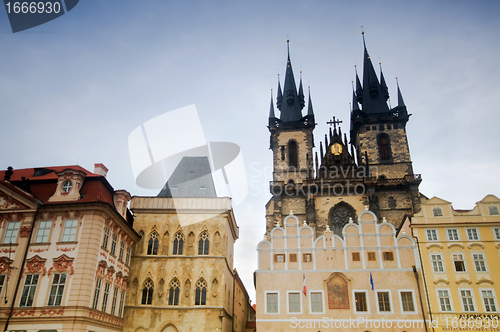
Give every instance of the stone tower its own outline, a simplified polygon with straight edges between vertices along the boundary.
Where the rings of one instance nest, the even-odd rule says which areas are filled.
[[[301,115],[305,104],[301,78],[297,91],[290,59],[289,46],[287,65],[283,90],[278,79],[277,107],[280,112],[279,119],[275,114],[272,97],[269,116],[270,148],[273,153],[273,179],[269,185],[272,197],[266,206],[266,228],[268,235],[270,230],[292,211],[301,222],[306,221],[320,236],[328,227],[341,237],[343,227],[351,219],[356,220],[357,216],[368,207],[381,220],[385,219],[398,227],[404,216],[418,211],[420,202],[418,187],[421,181],[420,175],[413,173],[406,133],[406,126],[409,116],[398,85],[398,106],[390,109],[387,103],[389,96],[387,84],[381,70],[379,80],[376,74],[364,43],[363,85],[356,72],[356,87],[354,93],[349,136],[341,130],[340,121],[333,117],[333,121],[329,121],[330,127],[313,158],[315,120],[310,93],[306,116]]]

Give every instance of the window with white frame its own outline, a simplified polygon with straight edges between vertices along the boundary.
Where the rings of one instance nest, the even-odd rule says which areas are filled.
[[[93,303],[92,307],[93,309],[97,309],[99,300],[101,286],[101,282],[102,282],[101,278],[97,278],[95,287]]]
[[[7,227],[4,236],[2,243],[5,244],[16,243],[18,232],[20,225],[20,221],[12,221],[7,223]]]
[[[62,191],[65,193],[67,193],[71,191],[73,184],[72,186],[72,181],[68,180],[64,182],[62,186]]]
[[[467,289],[465,289],[460,290],[460,296],[462,304],[463,310],[463,311],[468,312],[473,312],[475,311],[473,298],[472,291]]]
[[[368,312],[368,304],[366,292],[354,292],[355,305],[355,309],[357,313],[363,313]]]
[[[37,285],[39,277],[39,275],[37,274],[30,274],[26,275],[24,284],[23,288],[19,305],[19,307],[32,307],[34,300]]]
[[[110,253],[113,255],[115,255],[116,251],[116,247],[118,239],[118,236],[115,232],[112,236],[112,241]]]
[[[405,312],[415,312],[415,307],[413,297],[413,292],[411,291],[400,291],[401,303],[402,311]]]
[[[492,290],[483,290],[482,289],[481,294],[483,300],[484,308],[486,312],[495,312],[497,311],[496,307],[495,298],[494,294]]]
[[[382,292],[377,292],[378,306],[378,311],[381,312],[391,312],[390,295],[390,293],[386,291],[380,291]]]
[[[103,296],[102,309],[103,312],[106,312],[108,300],[110,290],[111,286],[111,283],[108,282],[105,284]]]
[[[119,310],[118,313],[118,317],[122,317],[123,313],[124,304],[125,296],[125,290],[122,290],[120,300]]]
[[[323,311],[323,296],[322,292],[310,292],[311,310],[311,312],[316,313],[322,313]]]
[[[452,311],[450,295],[449,290],[445,290],[441,289],[437,291],[438,293],[438,297],[440,306],[440,310],[443,312],[450,312]]]
[[[444,272],[444,270],[443,259],[442,254],[438,253],[439,254],[431,254],[431,261],[433,272]]]
[[[77,228],[78,222],[76,219],[69,219],[65,221],[65,223],[61,240],[63,242],[70,242],[75,241]]]
[[[498,206],[495,206],[491,205],[493,206],[488,206],[489,214],[492,215],[499,215],[499,211]]]
[[[479,236],[478,229],[476,228],[468,228],[467,230],[466,228],[467,236],[468,240],[471,241],[477,241],[479,240]]]
[[[474,264],[475,270],[477,272],[487,272],[487,268],[485,259],[485,255],[482,253],[473,253],[472,256]]]
[[[131,251],[131,247],[127,247],[126,262],[125,261],[126,265],[129,265],[130,261]]]
[[[118,296],[118,291],[119,291],[118,287],[115,286],[113,293],[112,302],[111,311],[111,315],[115,315],[116,307]]]
[[[105,229],[104,234],[102,247],[106,249],[107,249],[109,240],[110,232],[110,228],[107,226],[105,226]]]
[[[125,242],[122,240],[120,244],[119,260],[122,261],[123,261],[123,257],[125,248]]]
[[[494,228],[493,230],[494,232],[495,240],[500,240],[500,228]]]
[[[276,292],[270,292],[266,293],[266,313],[278,313],[278,293]]]
[[[63,273],[59,274],[54,274],[51,287],[48,303],[47,305],[50,306],[60,306],[62,302],[63,292],[64,294],[65,283],[67,278],[67,274]]]
[[[460,240],[459,233],[458,229],[454,228],[450,228],[452,229],[447,229],[447,233],[448,241],[458,241]]]
[[[452,256],[454,267],[455,272],[466,272],[466,268],[465,263],[464,254],[458,253],[453,253]]]
[[[292,292],[288,293],[288,312],[291,313],[299,313],[301,312],[300,303],[300,292]]]
[[[440,207],[437,207],[433,208],[433,215],[434,217],[439,216],[443,216],[442,209]]]
[[[35,243],[45,243],[49,242],[49,238],[52,222],[53,221],[40,221],[35,239]]]
[[[436,229],[427,229],[426,231],[427,241],[438,241],[438,233]]]

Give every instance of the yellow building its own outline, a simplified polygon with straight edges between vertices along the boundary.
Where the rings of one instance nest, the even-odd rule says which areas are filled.
[[[422,210],[411,218],[411,227],[414,235],[418,240],[426,283],[427,295],[430,305],[432,318],[436,331],[500,331],[497,296],[500,292],[500,214],[500,199],[492,195],[487,195],[471,210],[455,210],[450,202],[434,197],[422,204]]]

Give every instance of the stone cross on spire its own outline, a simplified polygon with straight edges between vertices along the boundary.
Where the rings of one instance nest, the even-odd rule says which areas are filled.
[[[336,130],[336,127],[338,124],[340,128],[340,123],[342,123],[342,121],[340,120],[336,120],[335,116],[334,116],[332,121],[328,121],[327,124],[329,124],[331,126],[333,125],[334,126],[334,130]]]

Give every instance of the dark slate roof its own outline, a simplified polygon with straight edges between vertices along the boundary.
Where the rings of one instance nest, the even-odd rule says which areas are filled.
[[[207,157],[184,157],[180,162],[157,197],[217,197],[211,171],[210,165]]]

